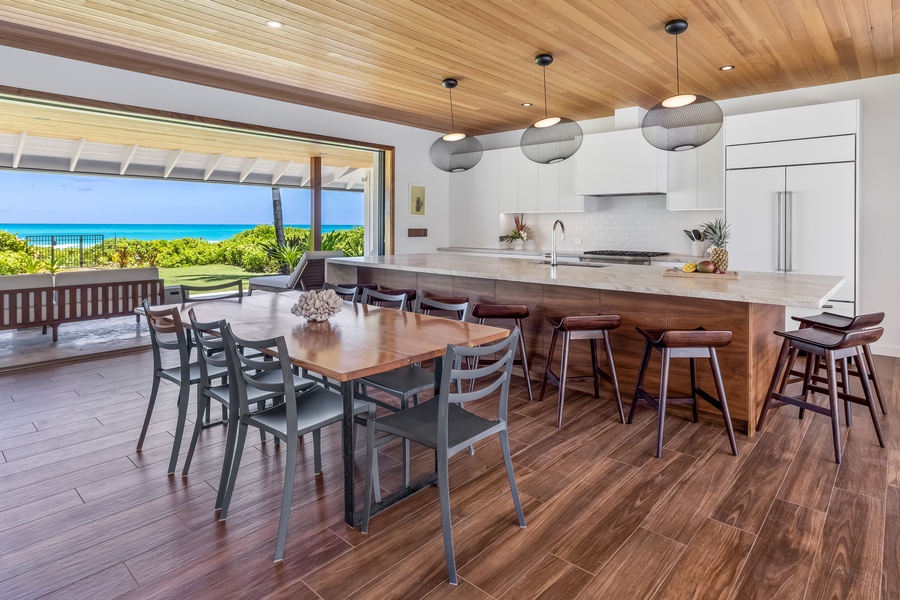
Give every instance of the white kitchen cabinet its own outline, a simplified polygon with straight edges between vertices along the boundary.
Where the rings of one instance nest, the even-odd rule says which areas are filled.
[[[450,246],[459,247],[473,247],[475,238],[472,224],[475,201],[474,189],[475,185],[475,174],[479,164],[473,169],[459,173],[453,173],[449,175],[450,198],[449,217],[449,240]]]
[[[538,212],[559,212],[560,200],[560,163],[555,164],[543,165],[538,165]]]
[[[859,126],[859,100],[838,102],[730,116],[726,120],[725,142],[728,146],[785,140],[795,140],[845,135],[857,133]]]
[[[720,210],[724,209],[725,183],[725,158],[724,133],[721,131],[708,143],[693,150],[678,152],[667,152],[668,170],[668,183],[667,206],[668,210]]]
[[[639,128],[588,135],[584,136],[582,146],[575,155],[575,181],[574,192],[579,195],[617,195],[666,193],[668,188],[668,165],[666,153],[655,148],[646,141]]]
[[[518,147],[497,150],[498,172],[498,205],[500,213],[514,213],[519,211],[518,206],[519,181],[518,170],[518,162],[521,151]]]
[[[539,211],[539,169],[543,166],[530,160],[517,147],[518,157],[518,199],[516,212],[522,213]]]
[[[498,196],[499,184],[499,153],[495,151],[485,152],[479,164],[470,171],[474,174],[473,189],[472,223],[474,242],[474,247],[493,247],[498,244],[499,228],[499,200]]]

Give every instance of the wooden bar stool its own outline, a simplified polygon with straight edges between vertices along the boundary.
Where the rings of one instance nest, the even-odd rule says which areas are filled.
[[[603,378],[613,386],[621,422],[625,422],[624,413],[608,332],[619,327],[621,323],[620,315],[583,315],[559,317],[545,316],[546,320],[552,325],[553,329],[546,365],[543,375],[539,401],[543,400],[548,380],[558,387],[558,414],[557,425],[561,428],[566,381],[580,382],[594,379],[594,397],[599,399],[599,377]],[[570,343],[574,339],[589,339],[592,359],[592,372],[591,376],[567,377]],[[551,371],[551,365],[559,333],[563,333],[561,361],[559,377]],[[598,366],[597,360],[596,343],[597,339],[602,339],[610,370],[608,374]]]
[[[793,320],[799,322],[801,329],[812,327],[831,329],[842,332],[875,327],[881,324],[885,316],[883,312],[860,315],[852,317],[825,312],[818,315],[802,317],[794,316]],[[862,346],[865,359],[869,380],[873,383],[876,396],[883,414],[888,414],[880,381],[878,377],[869,343]],[[845,381],[851,376],[859,378],[860,374],[856,369],[850,370],[845,357],[841,364],[842,386],[846,387]],[[818,360],[814,364],[812,372],[814,379],[817,383],[826,383],[826,378],[819,375],[819,370],[823,365]],[[792,369],[791,375],[804,377],[805,373]]]
[[[520,335],[518,345],[519,359],[515,359],[513,364],[521,366],[525,380],[529,401],[533,401],[533,395],[527,360],[527,354],[524,339],[524,330],[522,326],[522,319],[529,317],[529,310],[527,305],[501,304],[476,304],[472,311],[472,317],[478,319],[478,324],[485,324],[487,320],[500,319],[512,320],[520,331]],[[478,368],[478,357],[475,358],[474,368]]]
[[[785,338],[778,359],[757,426],[757,431],[762,431],[773,400],[779,401],[778,406],[788,404],[822,414],[831,418],[836,463],[841,464],[841,454],[838,400],[866,405],[869,409],[880,445],[885,446],[878,412],[875,408],[864,356],[863,346],[876,342],[884,332],[880,327],[841,332],[836,330],[810,327],[790,332],[774,332]],[[850,357],[855,363],[863,389],[864,397],[851,395],[848,391],[846,372],[841,391],[838,390],[836,363]],[[808,356],[801,396],[788,396],[783,393],[795,359],[799,351],[806,352]],[[813,365],[820,359],[825,359],[827,374],[827,387],[818,386],[813,371]],[[807,401],[807,394],[811,391],[829,395],[829,408],[824,408]]]
[[[646,338],[646,344],[638,376],[635,393],[628,416],[628,424],[632,423],[635,410],[639,401],[643,400],[658,410],[658,428],[656,457],[660,459],[662,452],[666,404],[676,402],[688,401],[692,403],[693,421],[698,422],[697,403],[698,396],[722,412],[733,455],[738,456],[738,451],[716,353],[716,348],[728,345],[732,339],[732,331],[708,331],[702,328],[691,330],[643,330],[639,326],[636,330]],[[682,398],[668,398],[668,383],[671,358],[690,358],[691,397]],[[660,380],[660,396],[656,399],[643,389],[642,385],[653,349],[659,350],[662,356]],[[696,385],[696,358],[708,358],[716,388],[718,400]]]

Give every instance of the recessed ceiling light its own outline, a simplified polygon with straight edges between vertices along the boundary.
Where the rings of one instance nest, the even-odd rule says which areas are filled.
[[[282,22],[274,20],[268,20],[266,23],[267,26],[278,29],[278,28],[282,28],[284,24]]]
[[[532,103],[528,102],[524,102],[526,103],[522,103],[521,106],[525,107],[529,107],[532,106]]]
[[[735,66],[733,65],[725,65],[721,67],[718,69],[721,71],[729,71],[735,69]]]

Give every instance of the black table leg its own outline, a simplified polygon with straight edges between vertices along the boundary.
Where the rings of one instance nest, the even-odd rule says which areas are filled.
[[[343,402],[342,441],[342,451],[344,471],[344,503],[345,523],[351,527],[355,526],[354,517],[355,508],[354,487],[354,462],[352,436],[354,423],[353,408],[354,401],[353,394],[353,381],[345,381],[340,383]]]

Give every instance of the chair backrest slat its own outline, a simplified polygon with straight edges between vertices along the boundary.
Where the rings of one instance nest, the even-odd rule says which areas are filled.
[[[432,314],[433,311],[456,313],[456,318],[461,321],[465,321],[468,316],[469,303],[468,298],[438,298],[426,297],[419,295],[415,303],[414,312],[422,314]]]
[[[189,368],[190,358],[190,348],[178,308],[173,307],[167,308],[150,308],[149,300],[145,298],[142,302],[143,311],[147,320],[150,333],[155,369],[161,368],[161,350],[177,351],[179,355],[179,360],[183,373],[186,374]],[[175,337],[167,339],[160,335],[169,335]]]
[[[397,308],[402,311],[406,309],[407,301],[407,293],[395,294],[388,294],[367,288],[363,290],[362,300],[362,304],[378,306],[383,306],[394,303],[398,304]]]
[[[236,298],[241,299],[243,296],[243,280],[239,279],[219,284],[203,286],[180,284],[183,302],[192,302],[206,300],[215,300],[227,298]],[[214,293],[222,290],[232,290],[228,293]],[[190,295],[193,293],[199,293],[202,295],[194,297]],[[204,294],[213,294],[208,296]]]
[[[359,294],[359,288],[355,287],[347,287],[325,282],[323,288],[326,290],[332,290],[345,301],[356,302]]]

